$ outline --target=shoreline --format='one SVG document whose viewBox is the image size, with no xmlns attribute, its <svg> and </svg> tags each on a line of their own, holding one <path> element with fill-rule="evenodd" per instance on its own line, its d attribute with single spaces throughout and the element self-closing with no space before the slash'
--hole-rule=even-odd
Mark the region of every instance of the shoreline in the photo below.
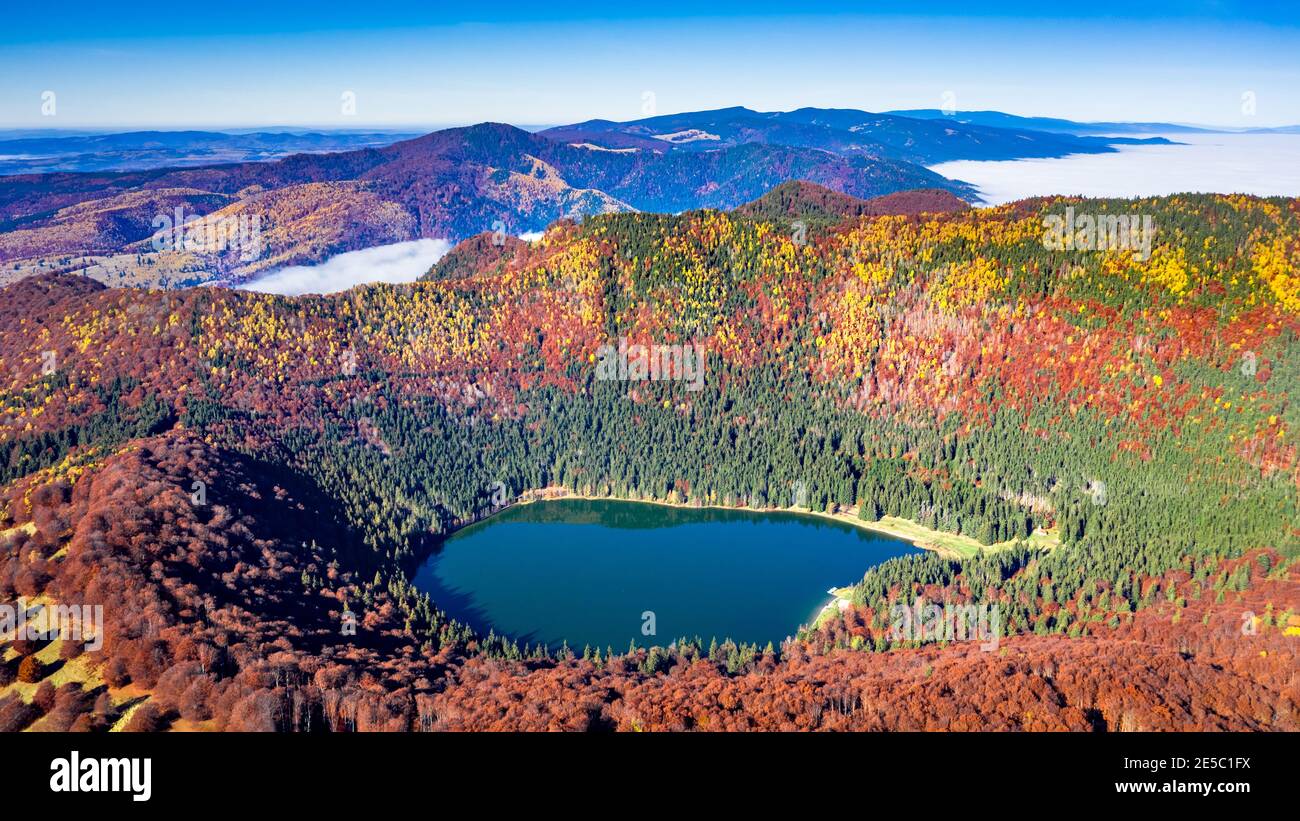
<svg viewBox="0 0 1300 821">
<path fill-rule="evenodd" d="M 1014 540 L 985 546 L 970 537 L 929 529 L 914 521 L 885 515 L 880 521 L 869 521 L 858 518 L 856 506 L 846 508 L 834 514 L 793 507 L 758 508 L 736 505 L 677 503 L 659 500 L 587 495 L 575 493 L 565 488 L 549 487 L 525 491 L 515 499 L 470 522 L 466 522 L 450 531 L 448 535 L 488 520 L 514 507 L 542 501 L 572 500 L 626 502 L 684 509 L 741 511 L 758 514 L 769 513 L 783 513 L 798 516 L 807 516 L 836 522 L 905 541 L 920 549 L 931 551 L 950 559 L 958 560 L 997 550 L 1013 544 Z"/>
<path fill-rule="evenodd" d="M 833 514 L 792 507 L 782 508 L 758 508 L 736 505 L 678 503 L 649 499 L 635 499 L 579 494 L 562 487 L 549 487 L 525 491 L 513 500 L 472 521 L 453 528 L 447 536 L 484 522 L 514 507 L 540 502 L 569 500 L 622 502 L 685 509 L 710 509 L 762 513 L 783 513 L 839 522 L 853 527 L 904 541 L 920 549 L 930 551 L 952 560 L 960 560 L 999 550 L 1015 544 L 1017 539 L 985 546 L 970 537 L 930 529 L 911 520 L 887 516 L 878 521 L 868 521 L 857 518 L 857 506 L 847 507 Z M 834 611 L 837 615 L 849 601 L 848 597 L 853 585 L 832 587 L 826 591 L 831 597 L 804 626 L 816 628 Z M 1055 535 L 1036 530 L 1027 541 L 1051 547 L 1055 545 Z"/>
</svg>

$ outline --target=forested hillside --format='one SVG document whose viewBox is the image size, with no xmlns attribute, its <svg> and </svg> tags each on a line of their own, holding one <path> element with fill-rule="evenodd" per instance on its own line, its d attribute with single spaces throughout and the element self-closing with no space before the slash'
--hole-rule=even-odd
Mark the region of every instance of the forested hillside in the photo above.
<svg viewBox="0 0 1300 821">
<path fill-rule="evenodd" d="M 20 694 L 0 703 L 9 727 L 50 721 L 57 704 L 92 727 L 111 723 L 123 692 L 147 696 L 144 724 L 292 729 L 607 728 L 1297 728 L 1300 487 L 1295 392 L 1300 376 L 1300 200 L 1183 196 L 1137 201 L 1040 199 L 987 210 L 821 219 L 815 231 L 790 230 L 791 208 L 669 215 L 617 213 L 555 223 L 535 245 L 471 240 L 425 283 L 360 287 L 336 296 L 290 298 L 214 289 L 142 292 L 105 289 L 78 277 L 38 277 L 4 288 L 0 309 L 1 600 L 20 595 L 69 602 L 121 590 L 126 605 L 110 617 L 101 680 L 111 698 L 97 706 L 71 692 L 41 714 Z M 788 506 L 796 484 L 813 510 L 904 518 L 998 547 L 962 561 L 935 554 L 892 560 L 866 573 L 843 612 L 778 647 L 758 648 L 703 636 L 631 653 L 522 646 L 451 621 L 409 583 L 414 567 L 450 531 L 491 511 L 496 495 L 560 486 L 587 495 L 762 508 Z M 997 604 L 1009 637 L 993 654 L 969 645 L 919 648 L 890 639 L 887 610 L 920 594 L 937 601 Z M 1043 218 L 1071 207 L 1079 213 L 1151 215 L 1157 228 L 1150 254 L 1045 248 Z M 700 391 L 679 380 L 601 380 L 597 352 L 622 339 L 632 344 L 700 344 L 708 352 Z M 40 647 L 7 648 L 7 677 Z M 360 619 L 356 637 L 333 628 L 348 608 Z"/>
</svg>

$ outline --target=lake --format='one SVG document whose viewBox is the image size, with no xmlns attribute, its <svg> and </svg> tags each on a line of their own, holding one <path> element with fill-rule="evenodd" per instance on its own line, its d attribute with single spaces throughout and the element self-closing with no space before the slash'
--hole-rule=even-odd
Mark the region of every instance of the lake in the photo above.
<svg viewBox="0 0 1300 821">
<path fill-rule="evenodd" d="M 489 627 L 520 642 L 544 642 L 556 649 L 564 640 L 579 653 L 585 645 L 624 651 L 634 639 L 638 646 L 666 645 L 683 636 L 778 644 L 812 619 L 830 599 L 827 589 L 855 584 L 868 568 L 893 557 L 921 552 L 910 543 L 811 515 L 678 507 L 621 501 L 556 500 L 515 506 L 452 535 L 420 569 L 414 582 L 445 612 L 485 633 Z M 654 635 L 642 634 L 652 623 Z"/>
</svg>

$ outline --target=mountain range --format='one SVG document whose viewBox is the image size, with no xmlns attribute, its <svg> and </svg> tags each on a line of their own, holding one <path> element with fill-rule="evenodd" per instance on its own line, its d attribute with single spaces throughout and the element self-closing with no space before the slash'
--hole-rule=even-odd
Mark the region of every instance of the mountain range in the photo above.
<svg viewBox="0 0 1300 821">
<path fill-rule="evenodd" d="M 949 121 L 967 125 L 1031 130 L 1080 136 L 1101 135 L 1174 134 L 1247 133 L 1300 133 L 1300 126 L 1294 125 L 1269 128 L 1229 129 L 1197 125 L 1162 122 L 1082 122 L 1058 118 L 1017 116 L 996 111 L 946 111 L 938 109 L 893 110 L 887 114 L 908 118 Z"/>
<path fill-rule="evenodd" d="M 884 113 L 873 113 L 852 109 L 803 108 L 789 112 L 758 112 L 741 106 L 715 110 L 658 116 L 627 122 L 595 120 L 544 130 L 540 134 L 569 144 L 623 151 L 710 151 L 745 144 L 775 144 L 814 148 L 846 156 L 886 157 L 925 165 L 954 160 L 999 160 L 1035 157 L 1057 157 L 1075 153 L 1100 153 L 1114 150 L 1112 144 L 1136 142 L 1131 138 L 1111 139 L 1037 130 L 1012 122 L 996 125 Z M 1168 143 L 1161 137 L 1137 142 Z"/>
<path fill-rule="evenodd" d="M 419 132 L 350 131 L 314 132 L 261 131 L 241 133 L 190 130 L 176 131 L 151 130 L 108 134 L 68 134 L 56 131 L 51 133 L 0 135 L 0 176 L 56 172 L 133 171 L 164 167 L 189 167 L 222 163 L 271 160 L 297 153 L 323 153 L 382 146 L 419 136 Z"/>
<path fill-rule="evenodd" d="M 411 139 L 326 153 L 331 141 L 384 141 L 393 135 L 356 133 L 345 136 L 265 134 L 222 135 L 204 132 L 85 135 L 73 138 L 81 147 L 153 152 L 157 156 L 271 152 L 308 147 L 313 151 L 266 161 L 137 170 L 0 176 L 0 283 L 47 271 L 81 271 L 112 285 L 184 286 L 208 282 L 238 283 L 285 265 L 316 263 L 341 252 L 420 238 L 460 240 L 486 230 L 516 234 L 539 231 L 558 219 L 621 211 L 678 212 L 702 208 L 729 209 L 751 201 L 783 182 L 803 180 L 858 199 L 915 189 L 938 189 L 970 202 L 976 198 L 973 187 L 926 169 L 925 164 L 957 159 L 1004 159 L 1113 151 L 1112 143 L 1128 141 L 838 109 L 811 109 L 765 113 L 737 107 L 617 122 L 594 120 L 533 133 L 499 122 L 447 129 Z M 262 244 L 253 256 L 202 246 L 156 247 L 157 224 L 178 214 L 201 230 L 256 219 Z M 20 142 L 33 148 L 51 144 L 44 137 Z"/>
</svg>

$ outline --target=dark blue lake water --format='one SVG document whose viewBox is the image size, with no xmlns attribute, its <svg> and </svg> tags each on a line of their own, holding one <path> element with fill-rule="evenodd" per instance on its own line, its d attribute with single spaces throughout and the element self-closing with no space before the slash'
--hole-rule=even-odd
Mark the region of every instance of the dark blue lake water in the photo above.
<svg viewBox="0 0 1300 821">
<path fill-rule="evenodd" d="M 557 500 L 516 506 L 451 536 L 417 573 L 416 585 L 429 592 L 437 606 L 484 632 L 490 627 L 519 641 L 559 646 L 563 640 L 579 652 L 586 645 L 623 651 L 634 639 L 638 646 L 665 645 L 682 636 L 777 644 L 813 618 L 829 598 L 827 589 L 856 583 L 867 569 L 891 557 L 921 552 L 909 543 L 810 515 L 681 508 L 622 501 Z M 643 633 L 653 621 L 654 634 Z"/>
</svg>

